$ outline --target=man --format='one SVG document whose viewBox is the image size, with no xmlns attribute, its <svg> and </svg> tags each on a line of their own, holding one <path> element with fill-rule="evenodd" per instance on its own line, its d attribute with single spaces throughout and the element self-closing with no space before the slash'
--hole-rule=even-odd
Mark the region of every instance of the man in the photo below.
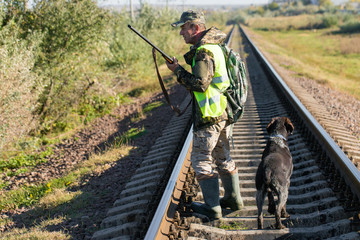
<svg viewBox="0 0 360 240">
<path fill-rule="evenodd" d="M 222 50 L 219 46 L 226 38 L 226 34 L 214 27 L 206 30 L 204 14 L 198 11 L 188 10 L 182 14 L 180 20 L 172 24 L 173 27 L 181 27 L 180 34 L 183 37 L 185 42 L 192 45 L 189 52 L 184 55 L 187 64 L 191 65 L 192 69 L 192 74 L 178 64 L 178 60 L 174 57 L 173 64 L 166 62 L 169 69 L 176 74 L 178 82 L 192 92 L 193 96 L 193 127 L 194 131 L 191 161 L 203 194 L 205 204 L 196 203 L 192 203 L 191 207 L 193 211 L 207 216 L 210 220 L 222 218 L 222 212 L 221 207 L 226 208 L 228 207 L 235 211 L 240 209 L 243 205 L 240 194 L 238 173 L 234 162 L 230 156 L 229 133 L 230 128 L 227 119 L 227 101 L 225 96 L 220 92 L 227 88 L 230 84 L 226 69 L 225 59 Z M 224 197 L 219 201 L 219 184 L 218 175 L 212 167 L 212 163 L 216 164 L 218 172 L 221 178 L 225 191 Z"/>
</svg>

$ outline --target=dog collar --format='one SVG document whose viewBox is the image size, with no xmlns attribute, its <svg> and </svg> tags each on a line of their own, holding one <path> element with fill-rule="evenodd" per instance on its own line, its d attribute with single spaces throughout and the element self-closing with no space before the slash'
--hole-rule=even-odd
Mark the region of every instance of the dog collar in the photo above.
<svg viewBox="0 0 360 240">
<path fill-rule="evenodd" d="M 278 137 L 286 141 L 288 140 L 284 137 L 284 136 L 280 134 L 275 134 L 277 135 L 271 135 L 270 138 L 274 138 Z"/>
</svg>

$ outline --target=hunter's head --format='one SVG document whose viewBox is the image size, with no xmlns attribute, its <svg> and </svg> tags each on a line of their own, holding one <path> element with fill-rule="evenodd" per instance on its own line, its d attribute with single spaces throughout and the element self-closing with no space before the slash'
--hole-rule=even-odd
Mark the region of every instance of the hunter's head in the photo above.
<svg viewBox="0 0 360 240">
<path fill-rule="evenodd" d="M 190 44 L 194 44 L 198 41 L 202 34 L 202 32 L 206 30 L 205 23 L 205 18 L 203 12 L 199 11 L 190 10 L 183 12 L 180 18 L 180 20 L 176 22 L 171 24 L 174 27 L 181 27 L 180 34 L 184 39 L 186 43 Z"/>
</svg>

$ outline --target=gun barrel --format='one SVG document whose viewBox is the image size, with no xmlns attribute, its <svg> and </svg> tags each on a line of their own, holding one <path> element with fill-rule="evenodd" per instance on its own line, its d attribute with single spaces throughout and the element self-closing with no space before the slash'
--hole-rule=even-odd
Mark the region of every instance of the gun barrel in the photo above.
<svg viewBox="0 0 360 240">
<path fill-rule="evenodd" d="M 160 53 L 169 63 L 173 63 L 173 60 L 166 54 L 160 49 L 156 46 L 148 39 L 140 33 L 134 28 L 130 25 L 128 25 L 129 28 L 139 36 L 145 41 L 159 52 L 160 52 Z"/>
</svg>

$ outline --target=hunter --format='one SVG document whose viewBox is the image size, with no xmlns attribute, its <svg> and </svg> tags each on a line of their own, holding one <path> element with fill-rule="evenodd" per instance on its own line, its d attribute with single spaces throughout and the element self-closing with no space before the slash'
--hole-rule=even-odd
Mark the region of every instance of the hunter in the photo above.
<svg viewBox="0 0 360 240">
<path fill-rule="evenodd" d="M 206 29 L 204 14 L 200 11 L 189 10 L 182 13 L 180 20 L 172 24 L 173 27 L 180 27 L 180 35 L 183 36 L 185 43 L 191 44 L 190 51 L 184 55 L 185 61 L 191 66 L 192 74 L 179 65 L 177 59 L 173 56 L 173 64 L 166 62 L 169 69 L 174 72 L 177 77 L 177 81 L 192 93 L 193 97 L 192 115 L 193 125 L 193 144 L 191 156 L 191 161 L 203 194 L 205 204 L 194 202 L 190 205 L 193 211 L 207 216 L 211 220 L 222 218 L 222 208 L 229 208 L 234 211 L 239 209 L 244 205 L 240 194 L 238 170 L 230 156 L 230 149 L 229 138 L 230 126 L 226 109 L 227 105 L 227 98 L 221 93 L 230 85 L 227 73 L 225 59 L 220 45 L 225 39 L 227 35 L 215 27 Z M 225 191 L 224 197 L 219 200 L 219 174 Z M 216 172 L 212 165 L 214 162 L 216 166 Z"/>
</svg>

